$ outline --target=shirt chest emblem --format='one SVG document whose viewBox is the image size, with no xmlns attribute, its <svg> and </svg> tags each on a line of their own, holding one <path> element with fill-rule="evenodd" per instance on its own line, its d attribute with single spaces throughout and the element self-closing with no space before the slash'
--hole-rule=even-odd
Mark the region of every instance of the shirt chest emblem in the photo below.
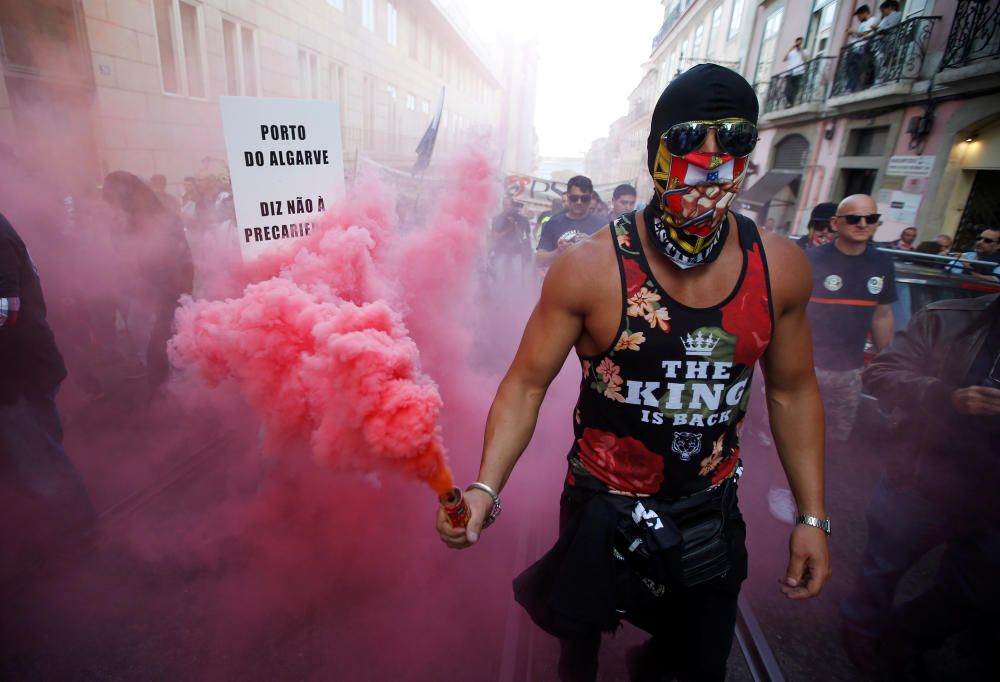
<svg viewBox="0 0 1000 682">
<path fill-rule="evenodd" d="M 833 292 L 840 290 L 843 286 L 843 279 L 838 275 L 832 274 L 824 278 L 823 285 L 826 290 Z M 869 280 L 869 289 L 872 283 Z"/>
<path fill-rule="evenodd" d="M 875 276 L 868 279 L 867 284 L 867 289 L 870 294 L 875 295 L 880 294 L 883 289 L 884 283 L 884 277 Z"/>
</svg>

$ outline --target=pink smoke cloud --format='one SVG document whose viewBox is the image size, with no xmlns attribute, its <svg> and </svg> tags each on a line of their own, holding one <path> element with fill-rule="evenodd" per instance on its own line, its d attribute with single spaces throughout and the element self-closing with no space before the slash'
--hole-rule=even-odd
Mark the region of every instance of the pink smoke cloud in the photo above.
<svg viewBox="0 0 1000 682">
<path fill-rule="evenodd" d="M 398 239 L 391 195 L 375 181 L 360 182 L 351 197 L 333 206 L 317 229 L 294 250 L 270 253 L 249 265 L 243 275 L 258 280 L 246 285 L 240 296 L 220 301 L 185 299 L 176 316 L 177 332 L 170 345 L 171 360 L 178 366 L 193 368 L 211 386 L 234 379 L 265 427 L 265 446 L 274 452 L 294 443 L 307 442 L 315 458 L 336 469 L 362 471 L 394 470 L 427 482 L 440 493 L 452 485 L 440 437 L 441 394 L 421 364 L 421 352 L 432 348 L 439 377 L 449 377 L 447 354 L 466 354 L 472 338 L 455 318 L 471 302 L 473 269 L 478 258 L 493 197 L 494 172 L 483 153 L 471 152 L 457 163 L 452 188 L 426 230 Z"/>
</svg>

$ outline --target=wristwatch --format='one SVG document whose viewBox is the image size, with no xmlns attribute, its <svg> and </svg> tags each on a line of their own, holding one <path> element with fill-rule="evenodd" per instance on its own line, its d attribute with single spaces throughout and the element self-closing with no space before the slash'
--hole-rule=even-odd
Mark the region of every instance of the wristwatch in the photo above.
<svg viewBox="0 0 1000 682">
<path fill-rule="evenodd" d="M 831 536 L 831 526 L 830 519 L 821 519 L 817 517 L 809 515 L 799 515 L 796 521 L 797 524 L 804 524 L 818 528 L 824 531 L 827 536 Z"/>
</svg>

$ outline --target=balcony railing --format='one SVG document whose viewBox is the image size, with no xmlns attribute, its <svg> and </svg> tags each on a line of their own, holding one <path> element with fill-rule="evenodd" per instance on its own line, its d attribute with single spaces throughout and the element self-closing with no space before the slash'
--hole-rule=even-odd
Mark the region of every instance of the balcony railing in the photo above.
<svg viewBox="0 0 1000 682">
<path fill-rule="evenodd" d="M 830 96 L 835 97 L 890 83 L 916 78 L 920 72 L 934 25 L 941 17 L 916 17 L 905 21 L 893 28 L 856 41 L 847 45 L 841 50 Z"/>
<path fill-rule="evenodd" d="M 1000 57 L 1000 0 L 959 0 L 942 60 L 940 69 L 959 68 L 981 59 Z"/>
<path fill-rule="evenodd" d="M 797 106 L 802 104 L 822 101 L 826 96 L 827 86 L 836 61 L 835 57 L 820 56 L 813 59 L 800 66 L 771 77 L 764 106 L 764 114 Z"/>
<path fill-rule="evenodd" d="M 655 50 L 664 39 L 669 32 L 677 22 L 681 14 L 681 6 L 677 5 L 665 19 L 659 30 L 652 41 L 652 46 L 651 50 Z"/>
</svg>

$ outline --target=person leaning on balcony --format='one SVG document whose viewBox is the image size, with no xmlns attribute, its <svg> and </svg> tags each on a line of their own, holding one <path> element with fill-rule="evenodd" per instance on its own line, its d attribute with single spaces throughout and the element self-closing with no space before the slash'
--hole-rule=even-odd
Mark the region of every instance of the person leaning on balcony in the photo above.
<svg viewBox="0 0 1000 682">
<path fill-rule="evenodd" d="M 795 42 L 786 55 L 783 60 L 789 67 L 786 78 L 785 93 L 787 107 L 793 107 L 796 103 L 796 98 L 801 86 L 802 77 L 806 74 L 805 60 L 806 62 L 806 56 L 802 48 L 803 44 L 803 37 L 797 37 Z"/>
<path fill-rule="evenodd" d="M 877 32 L 883 33 L 899 25 L 901 20 L 900 5 L 896 0 L 886 0 L 879 5 L 881 17 L 877 26 Z"/>
<path fill-rule="evenodd" d="M 844 55 L 847 84 L 847 92 L 854 92 L 862 85 L 866 87 L 871 82 L 872 68 L 872 62 L 866 39 L 874 33 L 879 24 L 878 18 L 873 17 L 869 5 L 862 5 L 853 13 L 860 23 L 857 28 L 848 30 L 847 35 L 850 48 Z"/>
</svg>

